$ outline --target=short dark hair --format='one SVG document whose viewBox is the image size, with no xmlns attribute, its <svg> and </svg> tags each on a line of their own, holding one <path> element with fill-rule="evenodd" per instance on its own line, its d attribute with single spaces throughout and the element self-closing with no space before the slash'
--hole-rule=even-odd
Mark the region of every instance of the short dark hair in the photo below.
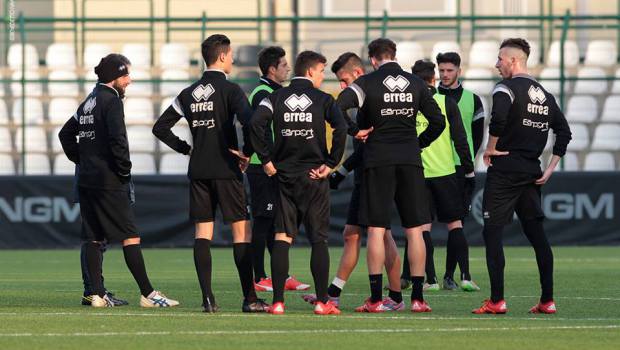
<svg viewBox="0 0 620 350">
<path fill-rule="evenodd" d="M 374 40 L 368 44 L 368 56 L 379 60 L 388 59 L 393 60 L 396 55 L 396 44 L 392 40 L 385 38 L 379 38 Z"/>
<path fill-rule="evenodd" d="M 520 38 L 508 38 L 503 41 L 500 46 L 500 49 L 506 47 L 516 48 L 521 50 L 525 53 L 528 58 L 530 54 L 530 46 L 528 42 L 524 39 Z"/>
<path fill-rule="evenodd" d="M 416 61 L 412 68 L 412 73 L 428 83 L 430 83 L 435 75 L 435 64 L 429 60 L 423 59 L 425 60 L 420 60 Z"/>
<path fill-rule="evenodd" d="M 327 60 L 322 54 L 312 51 L 302 51 L 297 57 L 295 62 L 294 71 L 295 76 L 305 76 L 307 71 L 311 68 L 320 63 L 326 64 Z"/>
<path fill-rule="evenodd" d="M 277 46 L 271 46 L 263 49 L 259 52 L 258 57 L 258 63 L 260 70 L 263 75 L 267 75 L 270 67 L 274 67 L 277 68 L 281 58 L 285 56 L 286 54 L 285 50 L 281 47 Z"/>
<path fill-rule="evenodd" d="M 201 45 L 202 56 L 207 66 L 208 66 L 216 62 L 221 53 L 226 53 L 229 51 L 231 43 L 230 39 L 226 36 L 222 34 L 213 34 L 204 40 Z"/>
<path fill-rule="evenodd" d="M 458 67 L 460 67 L 461 62 L 461 58 L 459 54 L 455 52 L 446 52 L 444 53 L 440 53 L 436 56 L 436 60 L 438 64 L 445 63 L 451 63 Z"/>
<path fill-rule="evenodd" d="M 350 52 L 345 52 L 339 56 L 337 60 L 332 64 L 331 69 L 334 74 L 335 74 L 340 70 L 344 68 L 351 69 L 355 67 L 359 67 L 363 69 L 363 63 L 361 59 L 357 54 Z"/>
</svg>

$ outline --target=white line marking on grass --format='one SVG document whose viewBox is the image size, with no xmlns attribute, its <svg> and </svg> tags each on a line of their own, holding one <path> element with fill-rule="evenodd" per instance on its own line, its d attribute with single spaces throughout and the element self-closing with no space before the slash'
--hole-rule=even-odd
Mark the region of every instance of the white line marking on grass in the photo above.
<svg viewBox="0 0 620 350">
<path fill-rule="evenodd" d="M 96 312 L 34 312 L 30 313 L 26 312 L 14 312 L 0 313 L 0 316 L 53 316 L 102 317 L 177 317 L 181 318 L 185 317 L 190 318 L 194 317 L 209 318 L 271 318 L 276 319 L 299 318 L 311 318 L 316 320 L 319 316 L 308 314 L 286 314 L 276 318 L 272 315 L 263 313 L 257 314 L 233 313 L 227 313 L 205 314 L 201 312 L 189 312 L 185 313 L 173 312 L 168 312 L 161 310 L 161 312 L 156 311 L 151 313 L 143 312 L 108 312 L 104 313 Z M 620 318 L 571 318 L 541 315 L 541 317 L 521 317 L 499 316 L 488 315 L 484 316 L 459 317 L 443 316 L 424 316 L 411 314 L 410 312 L 404 312 L 399 316 L 377 316 L 369 314 L 357 315 L 342 315 L 335 317 L 328 317 L 327 320 L 349 319 L 372 320 L 461 320 L 488 321 L 500 321 L 504 320 L 511 321 L 545 321 L 549 322 L 554 321 L 620 321 Z"/>
<path fill-rule="evenodd" d="M 182 331 L 174 332 L 170 331 L 148 332 L 102 332 L 98 333 L 92 332 L 60 333 L 0 333 L 0 337 L 91 337 L 114 336 L 154 336 L 161 335 L 165 336 L 174 335 L 262 335 L 295 334 L 330 334 L 353 333 L 419 333 L 452 332 L 517 331 L 538 331 L 561 330 L 596 330 L 619 329 L 620 325 L 602 325 L 600 326 L 561 326 L 539 327 L 499 327 L 495 328 L 491 327 L 479 328 L 474 327 L 462 328 L 414 328 L 392 329 L 349 329 L 327 330 L 322 329 L 318 330 L 273 330 L 223 331 Z"/>
</svg>

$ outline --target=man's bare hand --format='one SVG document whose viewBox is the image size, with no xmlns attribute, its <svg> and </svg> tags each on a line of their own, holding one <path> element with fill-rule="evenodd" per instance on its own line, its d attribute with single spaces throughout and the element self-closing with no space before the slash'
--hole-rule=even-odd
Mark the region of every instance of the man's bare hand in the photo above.
<svg viewBox="0 0 620 350">
<path fill-rule="evenodd" d="M 332 169 L 324 164 L 319 167 L 314 169 L 311 169 L 309 173 L 310 178 L 316 180 L 323 179 L 328 177 Z"/>
<path fill-rule="evenodd" d="M 355 137 L 357 139 L 365 142 L 369 135 L 374 129 L 372 126 L 371 128 L 367 129 L 363 129 L 359 130 Z"/>
<path fill-rule="evenodd" d="M 502 156 L 507 155 L 510 153 L 507 151 L 499 151 L 495 149 L 486 149 L 483 155 L 483 159 L 484 163 L 487 167 L 492 166 L 491 159 L 492 156 Z"/>
<path fill-rule="evenodd" d="M 228 150 L 234 155 L 238 157 L 239 161 L 239 167 L 242 172 L 246 171 L 249 164 L 249 162 L 250 158 L 243 153 L 242 151 L 231 149 Z"/>
<path fill-rule="evenodd" d="M 263 165 L 263 169 L 266 174 L 270 177 L 276 174 L 277 172 L 277 170 L 272 162 L 271 161 Z"/>
</svg>

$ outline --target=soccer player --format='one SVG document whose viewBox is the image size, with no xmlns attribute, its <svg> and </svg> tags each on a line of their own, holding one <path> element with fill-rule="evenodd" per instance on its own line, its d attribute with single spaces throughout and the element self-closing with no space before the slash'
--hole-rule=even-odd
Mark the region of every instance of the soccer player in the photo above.
<svg viewBox="0 0 620 350">
<path fill-rule="evenodd" d="M 515 211 L 520 221 L 523 231 L 534 249 L 540 277 L 542 293 L 538 303 L 529 310 L 533 313 L 556 313 L 556 306 L 553 299 L 553 255 L 543 227 L 544 214 L 541 205 L 541 188 L 549 179 L 566 150 L 571 134 L 568 124 L 553 95 L 547 92 L 542 85 L 529 75 L 526 62 L 530 52 L 530 46 L 526 40 L 519 38 L 512 38 L 502 41 L 496 66 L 503 80 L 497 83 L 493 91 L 493 102 L 488 141 L 483 157 L 488 169 L 483 198 L 484 238 L 486 250 L 486 258 L 491 287 L 491 297 L 479 308 L 472 311 L 476 314 L 503 314 L 508 311 L 504 297 L 504 258 L 502 236 L 503 227 L 510 222 Z M 540 156 L 545 146 L 550 128 L 556 133 L 553 154 L 545 170 L 541 171 Z"/>
<path fill-rule="evenodd" d="M 86 241 L 85 256 L 93 295 L 91 301 L 91 307 L 111 307 L 115 305 L 106 294 L 102 279 L 102 245 L 105 241 L 114 242 L 122 242 L 125 262 L 141 290 L 140 305 L 144 307 L 169 307 L 179 305 L 178 301 L 167 298 L 161 292 L 154 290 L 147 275 L 140 245 L 140 237 L 134 222 L 134 215 L 130 203 L 131 164 L 121 96 L 131 81 L 129 74 L 130 64 L 128 59 L 118 54 L 110 54 L 102 59 L 95 69 L 98 79 L 98 83 L 73 116 L 64 125 L 58 135 L 64 151 L 68 158 L 80 167 L 78 178 L 78 188 L 82 221 L 82 238 Z"/>
<path fill-rule="evenodd" d="M 354 151 L 335 172 L 329 176 L 330 188 L 337 189 L 341 181 L 345 179 L 349 172 L 354 171 L 354 188 L 351 195 L 346 224 L 343 232 L 344 248 L 341 256 L 338 270 L 335 277 L 328 288 L 328 296 L 337 306 L 343 288 L 358 262 L 361 243 L 362 227 L 359 216 L 360 206 L 360 199 L 363 176 L 363 142 L 354 139 Z M 405 308 L 400 287 L 400 259 L 396 245 L 390 231 L 386 230 L 384 241 L 386 252 L 385 266 L 389 282 L 389 296 L 384 298 L 381 305 L 372 311 L 380 312 L 387 311 L 401 311 Z M 337 60 L 333 63 L 331 69 L 337 77 L 343 90 L 365 73 L 361 58 L 352 52 L 346 52 L 339 56 Z M 303 295 L 305 301 L 312 303 L 316 302 L 316 295 L 312 294 Z M 356 118 L 358 125 L 363 125 L 363 116 L 358 112 Z M 361 312 L 370 311 L 365 308 L 360 308 Z"/>
<path fill-rule="evenodd" d="M 272 291 L 272 279 L 266 275 L 264 265 L 264 251 L 266 245 L 271 255 L 273 246 L 274 234 L 274 215 L 276 208 L 277 183 L 276 179 L 266 175 L 256 154 L 252 154 L 248 168 L 246 172 L 250 187 L 250 202 L 253 221 L 252 238 L 253 263 L 255 288 L 258 291 Z M 277 46 L 273 46 L 262 49 L 258 56 L 258 64 L 262 74 L 259 84 L 252 92 L 249 97 L 249 101 L 253 110 L 256 110 L 260 102 L 272 92 L 281 88 L 290 71 L 290 67 L 285 56 L 285 50 Z M 288 276 L 285 285 L 285 290 L 307 290 L 310 286 L 299 281 L 294 276 Z M 271 125 L 266 128 L 266 140 L 273 140 Z"/>
<path fill-rule="evenodd" d="M 227 75 L 232 71 L 233 51 L 230 40 L 224 35 L 214 34 L 205 39 L 201 46 L 202 52 L 207 68 L 200 79 L 181 91 L 159 118 L 153 128 L 153 133 L 171 148 L 180 153 L 190 155 L 188 174 L 190 181 L 190 218 L 195 224 L 194 258 L 198 279 L 202 293 L 203 311 L 208 313 L 217 312 L 219 308 L 215 300 L 211 286 L 212 274 L 212 261 L 210 248 L 214 230 L 215 210 L 219 206 L 225 223 L 231 223 L 233 239 L 233 253 L 240 280 L 244 298 L 242 306 L 242 312 L 264 312 L 267 305 L 262 299 L 258 299 L 253 285 L 251 243 L 251 233 L 242 173 L 245 169 L 249 160 L 245 155 L 253 153 L 248 137 L 248 123 L 251 116 L 251 110 L 244 93 L 238 85 L 227 80 Z M 171 129 L 180 118 L 185 118 L 189 123 L 193 141 L 193 149 L 189 144 L 172 133 Z M 234 122 L 235 114 L 238 121 L 244 126 L 244 146 L 242 151 L 238 151 L 238 142 Z"/>
<path fill-rule="evenodd" d="M 459 54 L 455 52 L 438 53 L 436 58 L 440 80 L 438 88 L 439 93 L 455 100 L 461 116 L 466 134 L 472 161 L 473 162 L 483 140 L 484 126 L 484 108 L 480 96 L 463 87 L 459 79 L 461 72 L 461 59 Z M 457 262 L 460 270 L 460 288 L 465 291 L 476 291 L 480 289 L 473 281 L 469 269 L 469 256 L 467 240 L 462 230 L 449 232 L 447 244 L 446 259 L 446 271 L 444 275 L 442 287 L 448 290 L 453 290 L 459 288 L 454 279 L 454 274 Z M 475 188 L 475 177 L 467 177 L 460 160 L 455 153 L 456 170 L 457 178 L 461 187 L 466 216 L 470 212 L 472 199 Z"/>
<path fill-rule="evenodd" d="M 358 78 L 339 95 L 338 104 L 343 112 L 353 108 L 360 108 L 366 123 L 373 130 L 368 135 L 364 149 L 364 175 L 361 216 L 368 226 L 367 257 L 371 295 L 364 304 L 368 310 L 376 309 L 382 302 L 382 271 L 385 261 L 385 248 L 384 239 L 386 228 L 390 227 L 390 212 L 392 201 L 396 204 L 409 244 L 409 259 L 413 289 L 411 299 L 413 312 L 427 312 L 431 310 L 423 298 L 425 248 L 422 233 L 423 225 L 431 222 L 430 213 L 428 209 L 420 151 L 438 137 L 445 127 L 444 118 L 438 106 L 422 80 L 402 70 L 395 60 L 396 46 L 390 39 L 381 38 L 373 41 L 368 45 L 368 52 L 374 71 Z M 416 133 L 416 116 L 419 109 L 429 121 L 428 129 L 418 137 Z"/>
<path fill-rule="evenodd" d="M 300 223 L 304 224 L 308 238 L 312 246 L 310 263 L 317 296 L 314 314 L 339 314 L 340 310 L 333 302 L 328 300 L 327 285 L 329 270 L 329 255 L 327 243 L 329 224 L 329 190 L 327 178 L 330 172 L 339 162 L 343 154 L 346 140 L 347 124 L 331 96 L 319 90 L 323 80 L 326 60 L 321 54 L 306 50 L 297 56 L 294 68 L 295 76 L 288 87 L 276 91 L 261 101 L 252 118 L 252 142 L 267 175 L 276 177 L 278 182 L 278 208 L 275 219 L 275 237 L 271 260 L 271 267 L 273 283 L 273 303 L 269 309 L 271 314 L 281 314 L 285 313 L 284 298 L 284 288 L 289 266 L 288 250 L 298 233 Z M 326 121 L 332 128 L 332 147 L 328 152 L 326 141 Z M 270 145 L 265 133 L 271 120 L 274 132 L 274 145 Z"/>
<path fill-rule="evenodd" d="M 474 166 L 462 121 L 457 104 L 453 99 L 437 93 L 435 86 L 435 64 L 425 60 L 417 60 L 412 68 L 412 72 L 426 82 L 446 119 L 447 126 L 439 137 L 429 146 L 422 151 L 422 159 L 429 198 L 430 209 L 437 221 L 446 224 L 449 232 L 449 237 L 457 235 L 463 237 L 462 228 L 462 220 L 466 212 L 461 199 L 462 188 L 457 178 L 454 157 L 454 152 L 460 160 L 465 173 L 468 178 L 474 178 Z M 430 235 L 432 224 L 426 224 L 423 229 L 423 233 L 426 246 L 426 280 L 425 287 L 434 285 L 438 288 L 433 259 L 434 251 Z M 424 115 L 418 112 L 417 121 L 417 133 L 421 134 L 428 124 Z M 467 282 L 476 287 L 472 281 Z"/>
</svg>

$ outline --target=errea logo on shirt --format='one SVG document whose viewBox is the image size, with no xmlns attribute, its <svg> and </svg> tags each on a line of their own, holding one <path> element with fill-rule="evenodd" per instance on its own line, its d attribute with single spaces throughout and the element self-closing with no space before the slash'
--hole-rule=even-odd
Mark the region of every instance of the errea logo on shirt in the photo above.
<svg viewBox="0 0 620 350">
<path fill-rule="evenodd" d="M 306 94 L 302 94 L 301 97 L 295 94 L 290 95 L 285 101 L 286 106 L 292 111 L 300 110 L 301 111 L 305 111 L 308 107 L 312 105 L 312 101 L 310 99 Z"/>
<path fill-rule="evenodd" d="M 388 103 L 395 102 L 413 102 L 413 94 L 404 92 L 410 84 L 409 80 L 401 75 L 395 77 L 390 75 L 383 80 L 383 84 L 390 92 L 384 94 L 384 102 Z"/>
<path fill-rule="evenodd" d="M 204 85 L 200 84 L 192 92 L 192 96 L 196 102 L 191 104 L 190 107 L 191 112 L 194 113 L 209 111 L 213 111 L 213 101 L 207 101 L 210 97 L 215 91 L 215 90 L 211 84 Z"/>
<path fill-rule="evenodd" d="M 545 115 L 545 116 L 549 114 L 549 106 L 543 105 L 546 101 L 546 97 L 544 91 L 539 87 L 532 85 L 528 90 L 528 94 L 531 101 L 527 106 L 527 111 L 534 114 Z"/>
<path fill-rule="evenodd" d="M 84 104 L 83 109 L 84 114 L 90 114 L 96 105 L 96 97 L 91 97 L 91 98 L 87 100 Z"/>
</svg>

